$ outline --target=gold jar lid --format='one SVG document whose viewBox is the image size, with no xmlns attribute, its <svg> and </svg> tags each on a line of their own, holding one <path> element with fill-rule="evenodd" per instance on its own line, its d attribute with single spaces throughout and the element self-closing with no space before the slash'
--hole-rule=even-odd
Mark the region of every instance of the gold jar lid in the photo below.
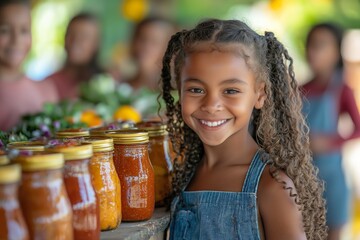
<svg viewBox="0 0 360 240">
<path fill-rule="evenodd" d="M 76 129 L 67 129 L 59 131 L 58 130 L 55 134 L 57 138 L 75 138 L 86 137 L 90 135 L 89 130 L 78 128 L 74 128 Z"/>
<path fill-rule="evenodd" d="M 101 136 L 99 137 L 103 136 L 102 137 L 106 136 L 106 133 L 109 132 L 115 131 L 116 130 L 112 130 L 105 128 L 107 127 L 99 127 L 91 129 L 90 130 L 90 136 L 92 137 L 95 136 L 93 137 Z"/>
<path fill-rule="evenodd" d="M 139 144 L 148 143 L 149 141 L 149 137 L 148 132 L 144 131 L 145 130 L 131 129 L 121 129 L 123 130 L 119 130 L 111 131 L 106 133 L 106 136 L 113 138 L 114 142 L 114 144 Z"/>
<path fill-rule="evenodd" d="M 95 137 L 91 136 L 93 137 L 88 137 L 84 138 L 83 143 L 88 143 L 92 144 L 93 150 L 93 152 L 101 152 L 112 151 L 113 149 L 113 139 L 109 137 Z"/>
<path fill-rule="evenodd" d="M 7 155 L 0 155 L 0 165 L 4 165 L 8 163 L 9 163 L 9 159 L 8 159 Z"/>
<path fill-rule="evenodd" d="M 21 174 L 21 168 L 19 164 L 6 164 L 8 165 L 4 165 L 0 166 L 0 184 L 4 184 L 17 182 L 20 180 Z"/>
<path fill-rule="evenodd" d="M 33 152 L 29 155 L 21 154 L 15 157 L 13 161 L 20 164 L 23 171 L 31 171 L 46 170 L 59 169 L 63 167 L 64 163 L 64 159 L 63 155 L 58 153 L 42 152 Z"/>
<path fill-rule="evenodd" d="M 64 159 L 65 161 L 72 160 L 79 160 L 84 159 L 91 158 L 93 154 L 93 151 L 92 144 L 88 143 L 83 143 L 71 141 L 67 142 L 63 142 L 56 144 L 47 147 L 46 150 L 52 152 L 61 153 L 64 155 Z"/>
<path fill-rule="evenodd" d="M 140 130 L 144 130 L 148 132 L 150 138 L 152 137 L 163 136 L 167 135 L 167 131 L 166 130 L 167 126 L 161 122 L 159 121 L 144 121 L 136 124 L 136 125 Z"/>
<path fill-rule="evenodd" d="M 7 148 L 12 149 L 24 150 L 35 151 L 44 151 L 45 147 L 45 143 L 40 141 L 25 141 L 21 142 L 13 142 L 8 144 L 7 147 Z"/>
</svg>

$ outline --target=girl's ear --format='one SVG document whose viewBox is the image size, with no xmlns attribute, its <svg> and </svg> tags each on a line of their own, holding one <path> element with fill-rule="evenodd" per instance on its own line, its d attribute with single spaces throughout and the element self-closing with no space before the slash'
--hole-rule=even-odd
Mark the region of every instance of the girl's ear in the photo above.
<svg viewBox="0 0 360 240">
<path fill-rule="evenodd" d="M 266 93 L 265 92 L 265 82 L 262 82 L 258 84 L 256 93 L 257 97 L 255 104 L 255 106 L 253 106 L 257 109 L 261 109 L 262 108 L 267 97 Z"/>
</svg>

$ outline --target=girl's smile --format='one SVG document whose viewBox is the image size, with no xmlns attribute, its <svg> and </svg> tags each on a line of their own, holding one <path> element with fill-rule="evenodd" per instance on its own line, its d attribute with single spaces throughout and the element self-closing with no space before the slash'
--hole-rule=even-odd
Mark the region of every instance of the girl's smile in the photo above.
<svg viewBox="0 0 360 240">
<path fill-rule="evenodd" d="M 184 66 L 181 73 L 181 101 L 183 118 L 186 124 L 197 133 L 204 144 L 213 146 L 221 144 L 231 136 L 235 135 L 243 139 L 248 136 L 248 125 L 254 106 L 261 107 L 262 98 L 264 97 L 256 83 L 255 76 L 243 58 L 233 53 L 226 51 L 210 51 L 208 52 L 195 52 L 190 54 L 185 60 Z"/>
</svg>

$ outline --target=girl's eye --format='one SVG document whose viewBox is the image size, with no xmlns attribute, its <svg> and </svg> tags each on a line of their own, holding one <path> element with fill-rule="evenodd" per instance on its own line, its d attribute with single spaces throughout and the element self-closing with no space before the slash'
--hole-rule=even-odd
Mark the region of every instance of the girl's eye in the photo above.
<svg viewBox="0 0 360 240">
<path fill-rule="evenodd" d="M 204 92 L 204 90 L 200 88 L 192 88 L 188 89 L 189 92 L 197 94 L 203 94 Z"/>
<path fill-rule="evenodd" d="M 226 94 L 235 94 L 240 93 L 240 91 L 235 89 L 227 89 L 223 92 Z"/>
</svg>

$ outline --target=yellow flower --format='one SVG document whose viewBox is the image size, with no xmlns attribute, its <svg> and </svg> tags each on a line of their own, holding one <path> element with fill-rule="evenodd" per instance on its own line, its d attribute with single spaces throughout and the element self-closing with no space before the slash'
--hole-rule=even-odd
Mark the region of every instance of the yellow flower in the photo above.
<svg viewBox="0 0 360 240">
<path fill-rule="evenodd" d="M 123 15 L 125 19 L 136 22 L 139 21 L 144 18 L 147 14 L 149 10 L 148 1 L 146 0 L 125 0 L 122 5 L 122 15 Z"/>
<path fill-rule="evenodd" d="M 113 118 L 114 117 L 115 122 L 116 121 L 132 121 L 136 123 L 141 121 L 141 116 L 139 112 L 134 108 L 128 105 L 125 105 L 120 107 L 115 111 Z"/>
</svg>

